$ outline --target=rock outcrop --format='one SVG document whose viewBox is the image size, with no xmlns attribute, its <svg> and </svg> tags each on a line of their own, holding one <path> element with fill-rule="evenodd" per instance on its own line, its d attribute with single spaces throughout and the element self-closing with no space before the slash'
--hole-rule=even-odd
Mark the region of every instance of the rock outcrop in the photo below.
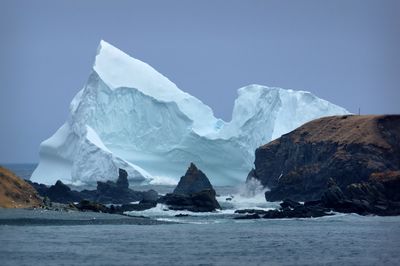
<svg viewBox="0 0 400 266">
<path fill-rule="evenodd" d="M 290 200 L 284 200 L 280 205 L 280 209 L 268 210 L 269 211 L 248 209 L 240 210 L 235 211 L 236 214 L 244 214 L 244 215 L 237 216 L 233 219 L 257 219 L 261 218 L 268 219 L 296 218 L 313 218 L 331 215 L 333 215 L 330 209 L 318 204 L 308 204 L 307 202 L 303 204 Z"/>
<path fill-rule="evenodd" d="M 64 184 L 59 180 L 55 183 L 55 185 L 50 186 L 43 196 L 48 197 L 51 201 L 61 203 L 65 203 L 78 202 L 82 200 L 83 199 L 81 194 L 77 191 L 71 190 L 71 188 Z"/>
<path fill-rule="evenodd" d="M 111 181 L 103 182 L 97 182 L 97 190 L 83 190 L 79 192 L 70 189 L 69 187 L 58 180 L 55 185 L 48 187 L 42 184 L 31 183 L 39 192 L 42 197 L 48 197 L 52 202 L 64 203 L 83 202 L 83 206 L 97 204 L 120 204 L 125 205 L 125 208 L 133 209 L 136 208 L 141 210 L 150 208 L 155 206 L 159 197 L 157 192 L 153 190 L 145 191 L 136 191 L 129 188 L 128 176 L 126 171 L 122 169 L 119 169 L 119 176 L 116 182 Z M 131 205 L 131 202 L 140 202 L 129 207 L 126 205 Z"/>
<path fill-rule="evenodd" d="M 131 202 L 139 201 L 143 199 L 143 192 L 136 191 L 129 189 L 129 185 L 127 177 L 127 173 L 124 169 L 119 169 L 119 176 L 116 182 L 111 181 L 103 182 L 97 181 L 97 192 L 95 196 L 94 201 L 106 204 L 112 203 L 119 204 L 128 204 Z"/>
<path fill-rule="evenodd" d="M 236 216 L 235 219 L 253 219 L 264 218 L 268 219 L 285 218 L 307 218 L 331 215 L 335 212 L 346 213 L 355 213 L 361 215 L 371 215 L 371 214 L 383 216 L 400 215 L 400 201 L 393 201 L 391 196 L 388 197 L 389 192 L 385 190 L 385 183 L 378 182 L 362 183 L 353 184 L 347 187 L 347 190 L 343 192 L 332 179 L 328 179 L 328 187 L 322 196 L 320 200 L 307 201 L 302 204 L 298 202 L 288 199 L 283 200 L 279 209 L 265 211 L 254 209 L 244 209 L 235 211 L 236 214 L 243 214 L 240 216 Z"/>
<path fill-rule="evenodd" d="M 386 202 L 386 207 L 400 199 L 400 151 L 400 115 L 388 115 L 366 116 L 346 115 L 344 116 L 333 116 L 314 120 L 279 138 L 257 149 L 255 155 L 255 169 L 250 173 L 248 178 L 255 178 L 271 190 L 265 194 L 268 201 L 276 201 L 288 198 L 299 201 L 321 200 L 327 188 L 326 184 L 331 178 L 347 199 L 358 199 L 367 198 L 369 203 L 378 206 L 378 203 Z M 337 190 L 334 196 L 338 197 Z"/>
<path fill-rule="evenodd" d="M 181 177 L 181 178 L 177 186 L 172 193 L 168 193 L 158 201 L 167 205 L 168 205 L 169 209 L 176 210 L 187 210 L 195 212 L 207 212 L 214 211 L 221 208 L 216 198 L 216 193 L 214 189 L 208 179 L 207 176 L 192 163 L 191 163 L 185 175 Z"/>
<path fill-rule="evenodd" d="M 7 169 L 0 166 L 0 207 L 5 208 L 21 208 L 38 207 L 42 205 L 42 201 L 39 196 L 36 190 L 29 184 L 23 180 Z"/>
<path fill-rule="evenodd" d="M 329 188 L 323 194 L 320 201 L 315 201 L 314 205 L 322 206 L 337 212 L 348 213 L 356 213 L 362 215 L 367 215 L 372 214 L 384 216 L 395 215 L 400 215 L 400 201 L 391 195 L 390 193 L 393 183 L 387 183 L 387 180 L 380 180 L 380 182 L 373 181 L 351 184 L 343 191 L 335 184 L 333 180 L 330 180 L 328 184 Z M 399 188 L 400 182 L 400 170 L 398 173 L 397 182 L 393 187 Z M 399 189 L 396 195 L 400 193 Z"/>
<path fill-rule="evenodd" d="M 117 213 L 114 208 L 109 208 L 102 204 L 95 202 L 87 200 L 82 200 L 77 204 L 75 205 L 78 210 L 86 212 L 87 211 L 97 212 L 106 213 Z"/>
</svg>

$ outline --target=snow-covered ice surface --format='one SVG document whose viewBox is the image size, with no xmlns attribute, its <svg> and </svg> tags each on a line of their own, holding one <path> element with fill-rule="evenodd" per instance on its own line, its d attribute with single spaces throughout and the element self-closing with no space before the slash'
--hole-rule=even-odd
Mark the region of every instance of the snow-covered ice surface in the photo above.
<svg viewBox="0 0 400 266">
<path fill-rule="evenodd" d="M 186 169 L 190 162 L 194 162 L 210 179 L 213 184 L 218 185 L 236 184 L 244 181 L 254 162 L 254 151 L 257 147 L 290 131 L 310 120 L 325 116 L 347 114 L 347 110 L 321 99 L 308 92 L 274 88 L 258 85 L 249 85 L 238 90 L 238 97 L 235 102 L 231 122 L 226 122 L 215 117 L 211 108 L 196 98 L 180 90 L 174 83 L 147 64 L 128 55 L 104 41 L 101 40 L 91 75 L 83 89 L 77 93 L 71 103 L 69 120 L 51 137 L 43 142 L 40 147 L 40 162 L 31 177 L 32 181 L 53 185 L 57 179 L 69 184 L 80 185 L 91 184 L 100 180 L 109 180 L 117 177 L 119 167 L 127 170 L 131 182 L 157 184 L 177 182 Z"/>
</svg>

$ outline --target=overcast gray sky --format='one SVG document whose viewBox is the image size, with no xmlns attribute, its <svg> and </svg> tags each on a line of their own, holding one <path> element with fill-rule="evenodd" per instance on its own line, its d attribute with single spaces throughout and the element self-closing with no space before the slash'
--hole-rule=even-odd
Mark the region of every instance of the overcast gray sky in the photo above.
<svg viewBox="0 0 400 266">
<path fill-rule="evenodd" d="M 0 162 L 37 162 L 39 143 L 52 135 L 66 120 L 70 101 L 74 95 L 84 84 L 89 74 L 100 39 L 104 39 L 131 55 L 151 65 L 174 82 L 183 90 L 197 97 L 214 109 L 215 115 L 229 121 L 237 88 L 252 83 L 311 91 L 318 96 L 355 112 L 361 107 L 361 112 L 375 114 L 400 113 L 400 1 L 369 1 L 365 0 L 321 1 L 108 1 L 37 1 L 1 0 L 0 5 L 0 119 L 2 127 L 0 133 Z"/>
</svg>

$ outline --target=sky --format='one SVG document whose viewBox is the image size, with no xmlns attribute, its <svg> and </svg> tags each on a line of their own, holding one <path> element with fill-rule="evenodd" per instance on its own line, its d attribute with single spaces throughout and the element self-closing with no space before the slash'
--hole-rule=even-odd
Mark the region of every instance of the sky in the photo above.
<svg viewBox="0 0 400 266">
<path fill-rule="evenodd" d="M 69 105 L 73 97 L 84 85 L 90 73 L 99 42 L 102 38 L 134 57 L 146 62 L 175 83 L 181 89 L 198 98 L 213 109 L 216 116 L 229 122 L 238 88 L 251 84 L 257 84 L 309 91 L 356 114 L 360 108 L 362 114 L 375 114 L 400 113 L 400 1 L 348 0 L 326 1 L 217 1 L 91 1 L 36 1 L 2 0 L 0 4 L 0 122 L 2 127 L 0 133 L 0 163 L 38 162 L 39 144 L 53 134 L 68 119 Z"/>
</svg>

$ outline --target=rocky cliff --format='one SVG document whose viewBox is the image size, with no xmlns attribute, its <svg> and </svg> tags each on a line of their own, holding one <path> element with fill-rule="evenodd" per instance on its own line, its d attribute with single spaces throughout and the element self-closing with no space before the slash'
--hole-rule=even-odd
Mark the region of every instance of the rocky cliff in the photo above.
<svg viewBox="0 0 400 266">
<path fill-rule="evenodd" d="M 0 207 L 7 208 L 19 208 L 38 207 L 42 204 L 42 200 L 39 197 L 36 191 L 33 187 L 23 180 L 7 169 L 0 166 Z"/>
<path fill-rule="evenodd" d="M 314 120 L 279 138 L 257 149 L 255 153 L 255 168 L 250 173 L 248 178 L 256 178 L 265 186 L 272 190 L 266 193 L 267 200 L 273 201 L 288 198 L 301 201 L 320 199 L 327 187 L 327 182 L 331 177 L 341 189 L 353 197 L 351 193 L 359 195 L 364 193 L 369 184 L 379 184 L 385 196 L 390 200 L 399 201 L 399 196 L 400 172 L 400 115 L 346 115 L 342 116 L 332 116 Z"/>
</svg>

